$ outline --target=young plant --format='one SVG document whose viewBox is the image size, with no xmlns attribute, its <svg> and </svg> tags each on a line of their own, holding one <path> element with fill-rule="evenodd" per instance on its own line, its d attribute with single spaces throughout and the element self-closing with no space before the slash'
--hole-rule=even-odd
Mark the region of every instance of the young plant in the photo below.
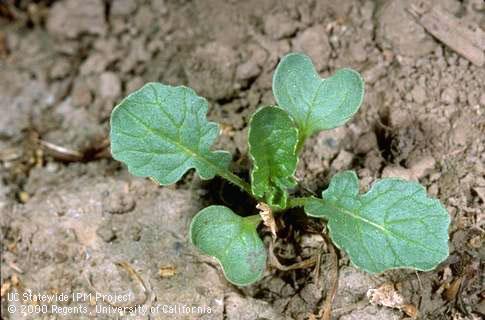
<svg viewBox="0 0 485 320">
<path fill-rule="evenodd" d="M 289 190 L 297 185 L 294 175 L 299 155 L 306 139 L 316 132 L 341 126 L 356 113 L 363 100 L 364 84 L 360 74 L 350 69 L 341 69 L 327 79 L 321 79 L 307 55 L 291 53 L 284 57 L 277 67 L 273 79 L 273 91 L 278 105 L 260 108 L 252 117 L 249 124 L 249 151 L 252 161 L 251 180 L 249 184 L 229 170 L 231 155 L 224 151 L 212 151 L 211 147 L 219 133 L 218 125 L 206 120 L 208 103 L 191 89 L 183 86 L 174 87 L 156 83 L 149 83 L 123 100 L 113 111 L 111 117 L 111 151 L 114 158 L 125 163 L 133 175 L 151 178 L 162 185 L 174 184 L 190 169 L 194 169 L 202 179 L 212 179 L 216 174 L 238 186 L 252 196 L 262 205 L 279 214 L 290 208 L 303 207 L 306 215 L 327 220 L 330 235 L 336 246 L 346 252 L 354 265 L 370 273 L 376 273 L 395 268 L 411 268 L 424 271 L 433 269 L 448 256 L 448 228 L 450 221 L 448 213 L 438 200 L 427 197 L 424 187 L 417 183 L 392 178 L 379 180 L 366 194 L 359 194 L 359 181 L 354 171 L 344 171 L 334 176 L 321 198 L 289 198 Z M 218 259 L 228 281 L 240 286 L 251 284 L 262 277 L 266 264 L 266 250 L 256 230 L 264 215 L 257 214 L 241 217 L 225 206 L 210 206 L 200 211 L 192 220 L 189 237 L 192 243 L 205 253 Z"/>
</svg>

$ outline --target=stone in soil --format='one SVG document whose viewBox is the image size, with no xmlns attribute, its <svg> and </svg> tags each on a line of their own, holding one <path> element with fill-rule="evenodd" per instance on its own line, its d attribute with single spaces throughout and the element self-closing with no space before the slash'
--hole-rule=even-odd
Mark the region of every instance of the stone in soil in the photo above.
<svg viewBox="0 0 485 320">
<path fill-rule="evenodd" d="M 316 25 L 307 29 L 306 29 L 297 35 L 292 42 L 293 51 L 304 52 L 311 57 L 316 69 L 320 71 L 327 66 L 331 50 L 327 34 L 323 25 Z"/>
<path fill-rule="evenodd" d="M 105 34 L 107 30 L 107 25 L 105 19 L 105 7 L 102 0 L 86 0 L 82 1 L 72 0 L 63 0 L 55 3 L 49 11 L 47 23 L 47 30 L 52 33 L 58 35 L 68 38 L 75 38 L 84 33 L 99 35 Z"/>
</svg>

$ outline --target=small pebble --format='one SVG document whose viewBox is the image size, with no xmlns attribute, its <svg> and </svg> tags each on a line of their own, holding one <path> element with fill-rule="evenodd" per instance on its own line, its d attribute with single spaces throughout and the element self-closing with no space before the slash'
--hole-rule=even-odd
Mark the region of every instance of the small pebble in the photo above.
<svg viewBox="0 0 485 320">
<path fill-rule="evenodd" d="M 482 107 L 485 107 L 485 92 L 483 93 L 482 93 L 480 97 L 479 102 Z"/>
<path fill-rule="evenodd" d="M 109 222 L 108 224 L 104 224 L 97 229 L 96 232 L 97 235 L 106 242 L 110 242 L 116 239 L 116 234 L 112 227 L 112 226 Z"/>
<path fill-rule="evenodd" d="M 30 198 L 30 196 L 27 192 L 23 191 L 20 191 L 18 194 L 18 198 L 21 203 L 27 203 Z"/>
<path fill-rule="evenodd" d="M 264 30 L 267 35 L 275 40 L 278 40 L 290 36 L 296 32 L 297 26 L 296 22 L 291 19 L 287 14 L 281 13 L 277 13 L 272 15 L 266 16 L 264 23 Z"/>
<path fill-rule="evenodd" d="M 117 75 L 115 73 L 111 72 L 106 72 L 100 75 L 100 86 L 99 91 L 100 95 L 104 98 L 117 98 L 121 93 L 121 82 Z"/>
<path fill-rule="evenodd" d="M 346 169 L 351 165 L 353 158 L 353 154 L 344 150 L 341 150 L 338 155 L 336 159 L 332 162 L 332 168 L 338 171 L 340 171 Z"/>
<path fill-rule="evenodd" d="M 400 166 L 389 166 L 385 167 L 382 173 L 382 178 L 391 177 L 401 178 L 405 180 L 411 180 L 413 177 L 411 170 L 404 168 Z"/>
<path fill-rule="evenodd" d="M 420 179 L 426 176 L 434 168 L 436 164 L 436 160 L 431 156 L 428 156 L 421 158 L 414 162 L 410 164 L 410 169 L 415 179 Z"/>
<path fill-rule="evenodd" d="M 414 87 L 411 93 L 413 100 L 419 104 L 421 104 L 425 102 L 426 100 L 426 92 L 423 87 L 418 85 Z"/>
<path fill-rule="evenodd" d="M 110 13 L 113 16 L 126 16 L 131 14 L 136 10 L 137 6 L 137 4 L 135 0 L 117 0 L 112 2 Z"/>
<path fill-rule="evenodd" d="M 238 66 L 236 70 L 236 78 L 240 80 L 246 80 L 257 77 L 260 73 L 261 72 L 261 68 L 254 62 L 250 60 Z"/>
<path fill-rule="evenodd" d="M 452 88 L 453 87 L 449 87 L 444 90 L 443 91 L 441 95 L 441 101 L 446 104 L 452 104 L 456 102 L 457 96 L 456 89 Z"/>
</svg>

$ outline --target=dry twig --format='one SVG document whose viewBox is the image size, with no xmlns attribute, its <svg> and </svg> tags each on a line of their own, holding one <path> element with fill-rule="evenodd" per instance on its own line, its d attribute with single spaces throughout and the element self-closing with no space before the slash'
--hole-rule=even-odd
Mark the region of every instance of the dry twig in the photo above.
<svg viewBox="0 0 485 320">
<path fill-rule="evenodd" d="M 332 308 L 333 301 L 335 297 L 338 287 L 338 270 L 339 272 L 338 263 L 338 257 L 334 247 L 331 241 L 325 233 L 324 235 L 325 239 L 327 243 L 330 253 L 332 262 L 332 268 L 330 274 L 330 288 L 327 293 L 322 311 L 320 312 L 322 313 L 321 320 L 331 320 Z"/>
<path fill-rule="evenodd" d="M 469 25 L 462 19 L 457 18 L 437 5 L 432 6 L 426 1 L 420 0 L 416 0 L 411 3 L 408 10 L 425 29 L 436 38 L 477 66 L 482 67 L 485 63 L 485 32 L 475 25 Z"/>
<path fill-rule="evenodd" d="M 149 296 L 151 296 L 151 288 L 145 282 L 137 272 L 127 262 L 123 261 L 121 262 L 117 262 L 114 264 L 121 268 L 122 268 L 138 283 L 142 290 L 144 297 L 140 299 L 142 301 L 136 301 L 128 305 L 117 305 L 108 301 L 103 301 L 114 307 L 132 307 L 138 305 L 144 305 L 147 301 Z M 86 278 L 89 286 L 94 293 L 99 293 L 102 295 L 106 295 L 101 291 L 96 288 L 93 283 L 90 275 L 87 275 Z"/>
<path fill-rule="evenodd" d="M 289 266 L 282 265 L 274 254 L 273 248 L 273 244 L 271 242 L 269 245 L 269 252 L 270 264 L 277 269 L 283 271 L 287 271 L 307 268 L 315 265 L 317 262 L 318 257 L 316 256 L 311 257 L 303 261 L 296 263 L 293 264 Z"/>
</svg>

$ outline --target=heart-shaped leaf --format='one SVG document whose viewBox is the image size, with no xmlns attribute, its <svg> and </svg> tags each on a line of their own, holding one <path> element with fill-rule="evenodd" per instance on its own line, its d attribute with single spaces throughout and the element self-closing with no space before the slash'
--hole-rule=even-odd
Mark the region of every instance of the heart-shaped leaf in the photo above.
<svg viewBox="0 0 485 320">
<path fill-rule="evenodd" d="M 227 207 L 221 206 L 211 206 L 202 210 L 193 218 L 190 229 L 190 238 L 193 244 L 205 253 L 216 258 L 220 263 L 223 269 L 226 279 L 232 283 L 241 286 L 248 285 L 260 279 L 265 269 L 266 263 L 266 251 L 263 243 L 257 233 L 256 228 L 261 220 L 259 216 L 253 216 L 244 218 L 237 215 Z"/>
<path fill-rule="evenodd" d="M 129 171 L 136 176 L 151 177 L 162 185 L 172 184 L 179 180 L 188 169 L 195 168 L 202 179 L 209 179 L 227 170 L 231 158 L 230 154 L 224 151 L 209 151 L 219 132 L 218 125 L 207 121 L 206 116 L 208 105 L 206 100 L 200 97 L 191 89 L 183 86 L 175 87 L 165 85 L 158 83 L 149 83 L 127 97 L 113 111 L 111 117 L 111 151 L 114 158 L 127 164 Z"/>
<path fill-rule="evenodd" d="M 364 83 L 359 73 L 350 69 L 339 69 L 331 78 L 321 79 L 310 58 L 304 54 L 296 53 L 291 53 L 282 58 L 273 76 L 273 91 L 278 105 L 287 110 L 297 123 L 301 142 L 316 131 L 331 129 L 342 125 L 355 114 L 363 101 L 364 89 Z"/>
<path fill-rule="evenodd" d="M 249 151 L 254 164 L 251 173 L 251 185 L 253 194 L 258 197 L 265 199 L 266 203 L 277 206 L 281 208 L 285 208 L 288 195 L 287 188 L 295 187 L 296 183 L 294 176 L 298 159 L 296 152 L 296 148 L 298 141 L 298 132 L 293 121 L 286 111 L 277 107 L 264 107 L 256 112 L 250 120 L 249 139 Z"/>
<path fill-rule="evenodd" d="M 333 177 L 328 189 L 322 193 L 322 199 L 313 198 L 306 203 L 305 211 L 309 216 L 327 219 L 331 237 L 335 244 L 348 253 L 352 262 L 357 266 L 371 273 L 381 272 L 388 269 L 407 267 L 425 271 L 433 269 L 448 256 L 448 230 L 450 218 L 446 210 L 438 200 L 427 197 L 425 189 L 418 183 L 405 181 L 398 179 L 384 179 L 375 183 L 369 192 L 363 195 L 359 195 L 359 185 L 357 175 L 352 171 L 345 171 Z"/>
</svg>

